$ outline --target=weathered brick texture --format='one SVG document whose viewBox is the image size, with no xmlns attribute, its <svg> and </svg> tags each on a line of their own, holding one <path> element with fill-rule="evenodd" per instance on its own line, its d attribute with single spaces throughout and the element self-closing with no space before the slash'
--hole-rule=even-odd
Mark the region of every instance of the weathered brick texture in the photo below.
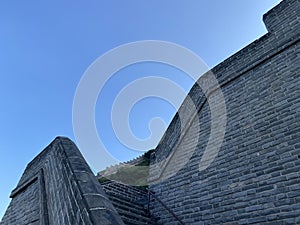
<svg viewBox="0 0 300 225">
<path fill-rule="evenodd" d="M 112 203 L 120 215 L 122 219 L 126 225 L 142 225 L 140 224 L 148 225 L 146 224 L 152 225 L 156 224 L 154 220 L 150 218 L 150 215 L 148 209 L 148 192 L 145 190 L 113 181 L 107 181 L 103 183 L 102 182 L 102 186 Z"/>
<path fill-rule="evenodd" d="M 265 35 L 212 69 L 218 80 L 225 98 L 227 113 L 227 123 L 225 137 L 218 155 L 210 166 L 203 171 L 199 171 L 199 164 L 208 141 L 211 127 L 211 110 L 203 93 L 196 83 L 188 95 L 193 99 L 199 110 L 194 119 L 187 108 L 181 108 L 191 121 L 183 125 L 177 113 L 165 135 L 152 156 L 152 169 L 149 181 L 152 182 L 151 188 L 164 203 L 187 224 L 293 224 L 300 223 L 300 69 L 300 50 L 299 46 L 300 34 L 300 5 L 298 0 L 285 0 L 264 15 L 264 21 L 269 32 Z M 160 224 L 170 225 L 179 224 L 157 201 L 151 201 L 151 212 Z M 188 162 L 184 165 L 177 164 L 186 157 L 185 152 L 193 151 L 191 144 L 194 139 L 198 140 L 197 146 Z M 177 159 L 172 163 L 161 163 L 170 155 L 176 155 Z M 165 180 L 178 166 L 182 168 L 175 175 Z M 199 132 L 195 132 L 195 127 L 199 120 L 201 127 Z M 185 126 L 182 130 L 186 133 L 183 137 L 180 132 L 180 126 Z M 205 75 L 199 79 L 206 79 Z"/>
<path fill-rule="evenodd" d="M 159 199 L 185 223 L 193 225 L 212 224 L 300 224 L 300 55 L 300 0 L 284 0 L 262 17 L 269 32 L 221 63 L 205 75 L 194 85 L 185 101 L 172 121 L 162 140 L 151 157 L 151 164 L 149 180 L 151 190 L 157 198 L 152 197 L 150 203 L 151 220 L 145 212 L 146 192 L 114 182 L 108 182 L 104 184 L 105 193 L 75 145 L 68 138 L 57 138 L 28 165 L 18 185 L 11 195 L 12 199 L 0 225 L 47 224 L 61 225 L 74 224 L 124 224 L 122 220 L 128 224 L 150 224 L 157 220 L 157 224 L 170 225 L 179 224 L 157 199 Z M 224 96 L 227 111 L 226 116 L 226 130 L 223 142 L 216 158 L 208 167 L 199 167 L 208 143 L 218 145 L 218 140 L 210 139 L 212 127 L 216 125 L 212 120 L 213 112 L 220 109 L 208 103 L 215 101 L 216 90 L 213 85 L 203 91 L 198 84 L 206 84 L 211 85 L 209 77 L 212 73 L 216 76 Z M 188 102 L 190 98 L 197 107 L 197 112 L 193 111 Z M 193 146 L 195 139 L 197 146 Z"/>
<path fill-rule="evenodd" d="M 93 174 L 79 151 L 72 141 L 66 138 L 58 137 L 28 165 L 17 187 L 11 194 L 12 200 L 2 220 L 1 225 L 49 224 L 58 225 L 95 224 L 109 224 L 113 225 L 120 224 L 124 224 L 115 209 L 112 205 L 96 178 Z"/>
</svg>

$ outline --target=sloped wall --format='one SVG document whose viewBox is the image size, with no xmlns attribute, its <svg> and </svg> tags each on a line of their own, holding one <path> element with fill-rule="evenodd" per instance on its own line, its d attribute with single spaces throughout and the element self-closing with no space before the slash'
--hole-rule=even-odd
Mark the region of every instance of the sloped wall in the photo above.
<svg viewBox="0 0 300 225">
<path fill-rule="evenodd" d="M 196 83 L 189 94 L 197 106 L 198 114 L 194 118 L 184 103 L 180 112 L 193 120 L 182 123 L 177 113 L 152 158 L 151 172 L 149 180 L 152 184 L 149 188 L 179 217 L 187 224 L 274 224 L 300 223 L 300 72 L 300 50 L 299 46 L 300 34 L 300 4 L 298 0 L 285 0 L 264 15 L 263 19 L 269 32 L 211 70 L 219 81 L 225 99 L 227 114 L 227 120 L 226 131 L 223 143 L 218 155 L 209 167 L 200 172 L 198 164 L 201 160 L 211 132 L 211 112 L 206 97 Z M 151 203 L 151 214 L 162 224 L 179 224 L 156 200 Z M 186 157 L 185 153 L 193 150 L 189 143 L 196 139 L 197 146 L 187 164 L 183 165 L 177 164 Z M 167 178 L 179 166 L 183 166 L 174 176 Z M 201 127 L 198 132 L 195 128 L 199 121 Z M 172 156 L 176 155 L 177 159 L 172 162 Z M 170 156 L 170 161 L 162 161 Z M 181 135 L 181 126 L 185 134 Z M 213 95 L 213 91 L 209 95 L 208 99 Z M 207 75 L 200 78 L 205 80 Z"/>
<path fill-rule="evenodd" d="M 102 189 L 96 178 L 92 173 L 86 162 L 73 142 L 66 138 L 58 137 L 28 165 L 17 187 L 11 194 L 12 200 L 2 220 L 1 225 L 17 225 L 40 224 L 44 225 L 51 224 L 67 225 L 86 224 L 112 224 L 110 225 L 124 224 Z"/>
</svg>

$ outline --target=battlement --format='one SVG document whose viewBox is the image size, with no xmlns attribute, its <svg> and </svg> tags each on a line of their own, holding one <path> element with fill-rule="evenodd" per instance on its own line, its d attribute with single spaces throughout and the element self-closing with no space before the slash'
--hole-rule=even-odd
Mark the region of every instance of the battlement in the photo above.
<svg viewBox="0 0 300 225">
<path fill-rule="evenodd" d="M 285 0 L 287 1 L 283 1 L 279 4 L 263 15 L 263 20 L 267 29 L 269 33 L 277 33 L 277 35 L 283 35 L 287 32 L 293 30 L 295 31 L 300 29 L 299 7 L 300 2 L 297 0 Z"/>
</svg>

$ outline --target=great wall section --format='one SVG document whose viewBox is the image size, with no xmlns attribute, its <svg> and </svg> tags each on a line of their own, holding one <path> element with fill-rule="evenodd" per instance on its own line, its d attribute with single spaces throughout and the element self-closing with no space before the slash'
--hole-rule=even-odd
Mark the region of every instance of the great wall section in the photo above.
<svg viewBox="0 0 300 225">
<path fill-rule="evenodd" d="M 45 149 L 28 164 L 17 186 L 11 193 L 11 202 L 2 220 L 0 225 L 65 225 L 94 224 L 109 225 L 128 224 L 132 225 L 149 224 L 175 225 L 180 224 L 196 225 L 207 224 L 300 224 L 300 50 L 299 46 L 300 36 L 300 0 L 284 0 L 262 17 L 269 32 L 212 69 L 220 85 L 226 104 L 226 130 L 222 144 L 217 155 L 208 167 L 203 167 L 204 152 L 208 143 L 212 125 L 211 111 L 208 98 L 213 98 L 216 89 L 212 87 L 204 93 L 198 84 L 206 81 L 210 73 L 203 75 L 190 91 L 189 96 L 197 107 L 197 113 L 192 113 L 185 101 L 168 128 L 163 138 L 150 157 L 150 168 L 147 187 L 143 189 L 108 180 L 100 183 L 92 172 L 74 143 L 66 138 L 58 137 Z M 198 131 L 194 125 L 200 123 L 202 128 Z M 195 150 L 191 144 L 195 139 L 197 143 Z M 173 175 L 176 166 L 181 168 Z M 114 166 L 112 170 L 117 170 L 120 166 Z M 186 116 L 181 119 L 178 114 Z"/>
</svg>

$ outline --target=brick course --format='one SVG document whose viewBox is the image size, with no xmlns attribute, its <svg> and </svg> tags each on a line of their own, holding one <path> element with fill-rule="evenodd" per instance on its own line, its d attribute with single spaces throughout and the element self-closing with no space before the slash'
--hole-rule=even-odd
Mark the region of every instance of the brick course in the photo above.
<svg viewBox="0 0 300 225">
<path fill-rule="evenodd" d="M 151 156 L 150 183 L 149 189 L 186 224 L 196 225 L 207 224 L 300 224 L 300 62 L 299 58 L 300 54 L 300 0 L 284 0 L 262 17 L 269 32 L 215 67 L 205 75 L 194 85 L 185 101 L 172 121 L 163 138 Z M 146 192 L 121 184 L 109 182 L 100 185 L 75 145 L 69 139 L 58 137 L 28 165 L 17 187 L 11 194 L 12 200 L 0 224 L 4 225 L 13 224 L 58 224 L 63 225 L 72 224 L 125 224 L 155 224 L 173 225 L 179 224 L 154 197 L 150 202 L 151 220 L 144 213 Z M 213 73 L 216 77 L 224 96 L 227 112 L 226 132 L 221 148 L 213 162 L 207 168 L 199 167 L 210 136 L 212 124 L 211 118 L 214 108 L 210 108 L 209 101 L 214 98 L 216 92 L 213 86 L 203 92 L 198 83 L 209 83 L 208 77 Z M 198 111 L 194 113 L 188 105 L 188 99 L 192 99 Z M 195 139 L 198 143 L 194 152 L 192 143 Z M 173 173 L 177 168 L 182 168 L 174 175 Z M 196 127 L 200 122 L 201 128 Z"/>
<path fill-rule="evenodd" d="M 184 105 L 181 109 L 191 120 L 189 125 L 184 124 L 186 134 L 182 137 L 179 128 L 184 125 L 177 114 L 152 157 L 152 169 L 149 181 L 153 183 L 150 187 L 166 205 L 187 224 L 291 224 L 300 223 L 300 128 L 300 70 L 299 49 L 300 25 L 299 21 L 300 9 L 299 1 L 293 0 L 285 0 L 264 15 L 264 21 L 269 32 L 234 55 L 212 69 L 218 80 L 225 98 L 227 111 L 227 123 L 224 141 L 218 155 L 211 165 L 203 171 L 199 171 L 199 164 L 208 141 L 211 127 L 211 113 L 206 97 L 196 83 L 189 94 L 199 109 L 197 115 L 193 118 Z M 177 161 L 185 157 L 184 151 L 189 151 L 191 140 L 198 139 L 197 148 L 186 165 L 171 178 L 163 179 L 179 165 L 175 163 L 163 164 L 162 160 L 179 151 L 181 155 Z M 159 224 L 177 224 L 172 216 L 166 212 L 159 203 L 154 201 L 151 206 L 151 213 L 157 219 Z M 200 132 L 195 132 L 194 126 L 199 120 L 201 125 Z M 199 79 L 206 79 L 205 76 Z"/>
<path fill-rule="evenodd" d="M 96 178 L 93 174 L 79 151 L 73 142 L 66 138 L 58 137 L 28 165 L 18 184 L 16 189 L 11 194 L 12 200 L 0 224 L 5 225 L 41 224 L 45 225 L 50 224 L 68 225 L 85 224 L 112 224 L 110 225 L 124 224 L 119 215 L 109 200 Z"/>
</svg>

